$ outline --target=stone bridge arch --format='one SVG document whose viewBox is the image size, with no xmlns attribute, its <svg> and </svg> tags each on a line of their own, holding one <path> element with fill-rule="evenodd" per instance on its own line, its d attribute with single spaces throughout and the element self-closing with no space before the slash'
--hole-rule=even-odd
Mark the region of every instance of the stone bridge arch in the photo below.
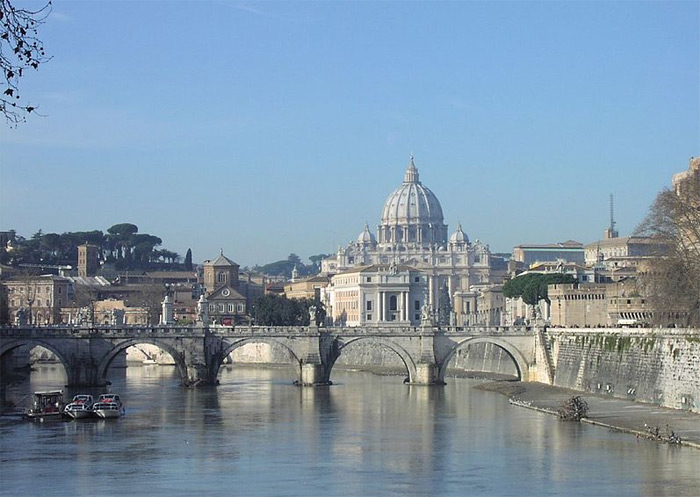
<svg viewBox="0 0 700 497">
<path fill-rule="evenodd" d="M 221 354 L 216 357 L 216 363 L 211 365 L 213 375 L 212 378 L 217 380 L 220 369 L 226 357 L 234 351 L 239 348 L 249 344 L 257 344 L 262 343 L 267 344 L 273 347 L 279 347 L 288 352 L 292 359 L 297 371 L 297 381 L 301 381 L 301 366 L 302 362 L 297 353 L 287 344 L 280 340 L 273 337 L 268 337 L 256 336 L 229 341 L 224 340 L 222 344 Z"/>
<path fill-rule="evenodd" d="M 471 337 L 460 341 L 448 352 L 438 365 L 438 380 L 444 381 L 448 364 L 458 351 L 471 345 L 482 343 L 495 345 L 504 351 L 511 359 L 514 363 L 517 371 L 518 377 L 520 381 L 524 381 L 528 378 L 529 363 L 521 351 L 516 347 L 503 339 L 492 337 Z"/>
<path fill-rule="evenodd" d="M 69 359 L 61 349 L 46 341 L 39 338 L 30 338 L 26 339 L 18 339 L 0 346 L 0 361 L 4 361 L 6 359 L 6 355 L 14 350 L 24 346 L 29 346 L 30 350 L 36 346 L 40 346 L 52 352 L 57 358 L 63 367 L 69 383 L 75 374 L 74 368 L 73 368 Z M 3 368 L 8 365 L 4 364 L 0 368 L 1 371 L 5 371 Z"/>
<path fill-rule="evenodd" d="M 381 337 L 362 337 L 355 337 L 344 340 L 340 337 L 335 339 L 335 345 L 326 365 L 325 372 L 326 376 L 325 380 L 330 383 L 330 376 L 333 368 L 337 360 L 341 357 L 343 349 L 355 343 L 362 341 L 389 349 L 398 355 L 406 368 L 408 376 L 409 382 L 414 382 L 416 377 L 416 364 L 410 353 L 403 347 L 391 340 Z"/>
<path fill-rule="evenodd" d="M 184 385 L 188 379 L 187 371 L 187 367 L 180 351 L 164 341 L 158 339 L 144 338 L 135 338 L 116 343 L 99 361 L 97 367 L 97 380 L 103 385 L 107 380 L 107 375 L 109 367 L 116 356 L 130 347 L 142 344 L 148 344 L 156 346 L 168 353 L 173 358 Z"/>
</svg>

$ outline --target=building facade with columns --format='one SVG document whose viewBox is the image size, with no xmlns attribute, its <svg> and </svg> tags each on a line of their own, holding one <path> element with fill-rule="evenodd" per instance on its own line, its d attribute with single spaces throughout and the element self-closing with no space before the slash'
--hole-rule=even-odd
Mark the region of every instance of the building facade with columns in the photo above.
<svg viewBox="0 0 700 497">
<path fill-rule="evenodd" d="M 475 285 L 501 283 L 507 271 L 504 260 L 492 255 L 488 246 L 478 240 L 470 241 L 460 223 L 454 232 L 448 236 L 448 227 L 445 222 L 441 205 L 436 195 L 420 182 L 418 169 L 411 157 L 402 182 L 388 197 L 383 206 L 380 222 L 374 235 L 367 224 L 355 242 L 338 249 L 337 253 L 322 261 L 322 274 L 329 275 L 344 273 L 362 267 L 377 265 L 388 266 L 392 264 L 411 267 L 424 275 L 427 288 L 427 304 L 440 323 L 462 325 L 453 310 L 453 302 L 456 293 L 469 291 Z"/>
<path fill-rule="evenodd" d="M 423 308 L 427 292 L 427 278 L 422 272 L 408 266 L 392 264 L 376 264 L 356 268 L 334 275 L 329 286 L 323 290 L 323 300 L 326 307 L 328 324 L 342 326 L 386 325 L 417 326 L 421 324 Z"/>
</svg>

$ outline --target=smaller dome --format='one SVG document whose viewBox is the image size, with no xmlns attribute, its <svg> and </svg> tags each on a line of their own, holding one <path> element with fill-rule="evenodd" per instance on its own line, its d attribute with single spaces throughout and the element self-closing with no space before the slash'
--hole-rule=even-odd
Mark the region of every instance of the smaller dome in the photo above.
<svg viewBox="0 0 700 497">
<path fill-rule="evenodd" d="M 449 240 L 450 244 L 468 244 L 469 240 L 467 236 L 462 229 L 461 223 L 459 223 L 456 231 L 451 235 Z"/>
<path fill-rule="evenodd" d="M 365 227 L 362 233 L 358 236 L 357 241 L 360 244 L 366 245 L 370 244 L 372 245 L 376 245 L 376 238 L 371 232 L 367 223 L 366 223 Z"/>
</svg>

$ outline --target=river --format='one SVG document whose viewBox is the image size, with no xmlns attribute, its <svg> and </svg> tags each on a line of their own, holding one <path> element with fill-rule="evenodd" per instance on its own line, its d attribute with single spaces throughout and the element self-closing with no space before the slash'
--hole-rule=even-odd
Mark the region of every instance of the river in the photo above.
<svg viewBox="0 0 700 497">
<path fill-rule="evenodd" d="M 659 444 L 586 424 L 560 422 L 553 416 L 509 405 L 504 396 L 475 389 L 476 380 L 450 378 L 446 387 L 412 387 L 402 384 L 402 377 L 377 376 L 369 373 L 333 371 L 333 387 L 301 388 L 291 384 L 295 372 L 287 368 L 272 369 L 237 367 L 223 368 L 217 388 L 183 389 L 173 366 L 137 366 L 111 371 L 111 391 L 121 394 L 127 409 L 122 419 L 35 423 L 7 417 L 0 418 L 0 496 L 181 496 L 204 495 L 261 496 L 616 496 L 700 496 L 700 452 L 691 448 Z M 65 380 L 61 366 L 40 366 L 26 383 L 13 388 L 11 396 L 60 387 Z"/>
</svg>

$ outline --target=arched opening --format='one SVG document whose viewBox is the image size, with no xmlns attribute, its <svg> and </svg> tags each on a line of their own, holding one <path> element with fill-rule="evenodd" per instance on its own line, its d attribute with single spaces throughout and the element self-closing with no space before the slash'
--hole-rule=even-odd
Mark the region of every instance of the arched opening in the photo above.
<svg viewBox="0 0 700 497">
<path fill-rule="evenodd" d="M 138 388 L 150 385 L 163 385 L 167 384 L 177 386 L 187 377 L 186 367 L 176 350 L 157 340 L 134 339 L 122 343 L 111 350 L 100 360 L 97 371 L 98 382 L 107 385 L 111 391 L 118 393 L 132 387 Z"/>
<path fill-rule="evenodd" d="M 473 378 L 485 378 L 497 380 L 518 380 L 522 379 L 527 367 L 527 363 L 521 353 L 514 347 L 507 343 L 497 339 L 485 338 L 472 338 L 464 341 L 455 346 L 440 366 L 439 375 L 441 379 L 449 375 Z"/>
<path fill-rule="evenodd" d="M 336 348 L 337 353 L 328 368 L 329 381 L 334 370 L 346 372 L 362 372 L 398 378 L 412 380 L 415 373 L 415 365 L 409 354 L 403 348 L 388 340 L 378 339 L 374 337 L 360 337 L 343 342 L 339 341 Z"/>
<path fill-rule="evenodd" d="M 67 362 L 60 352 L 49 345 L 40 341 L 15 342 L 4 347 L 0 353 L 0 410 L 16 408 L 29 407 L 32 393 L 38 391 L 63 390 L 68 381 Z"/>
<path fill-rule="evenodd" d="M 250 338 L 238 340 L 225 347 L 222 354 L 222 358 L 215 375 L 220 385 L 229 385 L 235 383 L 280 383 L 291 384 L 300 379 L 300 369 L 301 361 L 289 347 L 273 339 L 267 339 L 262 338 Z"/>
</svg>

